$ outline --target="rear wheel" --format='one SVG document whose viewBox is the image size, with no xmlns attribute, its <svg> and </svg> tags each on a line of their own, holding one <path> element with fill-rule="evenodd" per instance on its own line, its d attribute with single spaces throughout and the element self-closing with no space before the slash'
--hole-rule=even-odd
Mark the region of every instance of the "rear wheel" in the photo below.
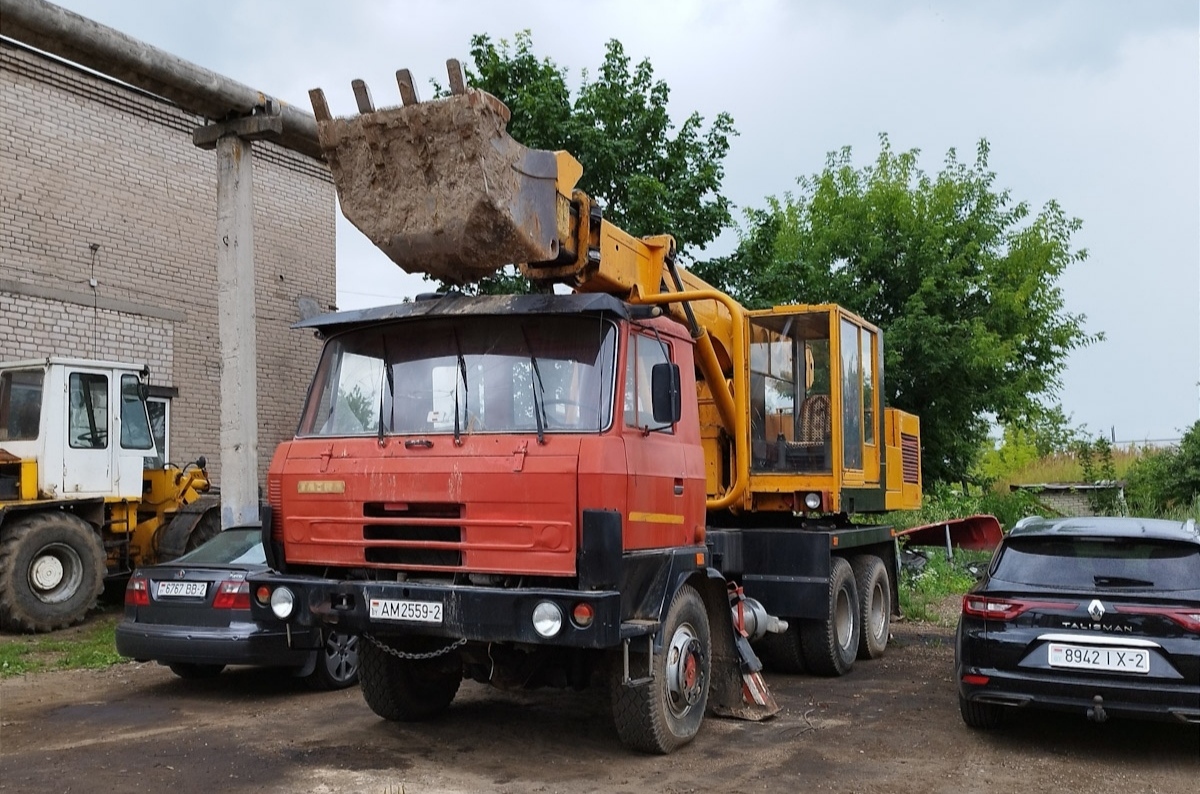
<svg viewBox="0 0 1200 794">
<path fill-rule="evenodd" d="M 358 682 L 359 661 L 358 656 L 359 636 L 330 631 L 324 634 L 323 648 L 317 652 L 318 656 L 313 672 L 306 678 L 306 682 L 315 689 L 333 690 L 348 687 Z"/>
<path fill-rule="evenodd" d="M 97 532 L 78 516 L 60 511 L 44 511 L 14 519 L 0 542 L 0 628 L 11 631 L 32 632 L 48 632 L 81 622 L 103 589 L 106 570 L 106 556 Z"/>
<path fill-rule="evenodd" d="M 881 657 L 886 650 L 890 631 L 891 601 L 891 586 L 887 568 L 879 557 L 872 555 L 860 555 L 852 558 L 851 563 L 855 576 L 859 604 L 860 640 L 857 652 L 857 659 L 873 659 Z"/>
<path fill-rule="evenodd" d="M 769 633 L 757 642 L 754 648 L 766 667 L 774 671 L 789 674 L 800 674 L 806 672 L 798 619 L 789 618 L 789 627 L 784 633 Z"/>
<path fill-rule="evenodd" d="M 977 729 L 991 729 L 999 726 L 1003 721 L 1005 714 L 1005 707 L 996 704 L 971 701 L 960 694 L 959 699 L 960 714 L 965 724 L 969 727 Z"/>
<path fill-rule="evenodd" d="M 663 651 L 654 655 L 650 682 L 628 687 L 619 678 L 624 669 L 614 665 L 612 687 L 612 703 L 615 727 L 623 743 L 632 748 L 646 752 L 665 754 L 690 741 L 697 733 L 703 720 L 709 694 L 711 667 L 711 642 L 708 618 L 702 599 L 694 588 L 685 584 L 675 594 L 663 625 Z"/>
<path fill-rule="evenodd" d="M 191 680 L 199 680 L 213 678 L 219 675 L 223 670 L 226 665 L 214 664 L 180 663 L 171 663 L 168 668 L 176 675 L 181 678 Z"/>
<path fill-rule="evenodd" d="M 835 556 L 831 561 L 829 596 L 826 619 L 804 621 L 800 628 L 800 636 L 806 664 L 809 671 L 819 675 L 836 676 L 845 674 L 852 669 L 858 651 L 860 630 L 860 609 L 854 573 L 850 564 L 844 559 Z"/>
<path fill-rule="evenodd" d="M 379 716 L 388 720 L 404 722 L 429 719 L 445 711 L 454 699 L 462 679 L 461 660 L 456 653 L 430 659 L 409 659 L 396 656 L 397 652 L 413 653 L 430 650 L 423 647 L 406 647 L 403 652 L 380 639 L 365 638 L 358 646 L 359 680 L 364 698 L 371 709 Z M 409 643 L 415 645 L 426 643 Z"/>
</svg>

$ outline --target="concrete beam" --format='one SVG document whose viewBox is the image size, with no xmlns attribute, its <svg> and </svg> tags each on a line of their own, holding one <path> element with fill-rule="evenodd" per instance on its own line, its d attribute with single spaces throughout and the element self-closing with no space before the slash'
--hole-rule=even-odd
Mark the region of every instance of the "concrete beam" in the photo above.
<svg viewBox="0 0 1200 794">
<path fill-rule="evenodd" d="M 231 133 L 219 138 L 216 144 L 218 175 L 217 194 L 217 270 L 219 333 L 221 352 L 220 398 L 221 402 L 221 515 L 223 528 L 258 523 L 259 517 L 258 468 L 256 317 L 252 187 L 253 169 L 250 142 Z"/>
<path fill-rule="evenodd" d="M 175 102 L 183 109 L 215 121 L 235 116 L 249 116 L 277 102 L 281 127 L 277 142 L 286 147 L 323 161 L 318 141 L 315 118 L 308 113 L 256 90 L 133 38 L 121 32 L 42 0 L 0 0 L 0 34 L 120 80 Z"/>
</svg>

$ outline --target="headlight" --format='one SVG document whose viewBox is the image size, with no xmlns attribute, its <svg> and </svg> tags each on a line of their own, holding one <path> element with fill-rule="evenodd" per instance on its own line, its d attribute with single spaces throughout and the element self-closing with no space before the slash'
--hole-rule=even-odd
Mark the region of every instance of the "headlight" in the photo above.
<svg viewBox="0 0 1200 794">
<path fill-rule="evenodd" d="M 804 500 L 805 506 L 810 510 L 818 510 L 821 506 L 821 495 L 815 492 L 811 492 L 805 495 Z"/>
<path fill-rule="evenodd" d="M 562 611 L 554 602 L 542 601 L 537 604 L 534 610 L 532 619 L 535 630 L 542 637 L 549 638 L 558 634 L 562 627 L 563 619 Z"/>
<path fill-rule="evenodd" d="M 270 600 L 270 606 L 273 613 L 276 617 L 282 620 L 288 619 L 294 611 L 295 597 L 291 590 L 288 587 L 282 586 L 277 588 L 271 593 Z"/>
</svg>

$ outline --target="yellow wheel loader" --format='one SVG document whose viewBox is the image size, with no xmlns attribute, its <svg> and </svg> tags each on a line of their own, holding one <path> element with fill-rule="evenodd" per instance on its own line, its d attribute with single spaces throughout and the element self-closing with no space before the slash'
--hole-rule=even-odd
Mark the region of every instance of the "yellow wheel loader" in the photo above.
<svg viewBox="0 0 1200 794">
<path fill-rule="evenodd" d="M 122 578 L 139 565 L 172 559 L 221 531 L 219 501 L 209 482 L 203 457 L 181 468 L 160 462 L 150 426 L 146 403 L 148 369 L 115 362 L 52 357 L 0 364 L 0 630 L 44 633 L 80 622 L 103 590 L 106 578 Z"/>
</svg>

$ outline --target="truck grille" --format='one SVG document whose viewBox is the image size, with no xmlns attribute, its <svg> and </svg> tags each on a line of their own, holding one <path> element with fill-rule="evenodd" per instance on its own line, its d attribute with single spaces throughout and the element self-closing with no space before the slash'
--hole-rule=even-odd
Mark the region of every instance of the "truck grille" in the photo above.
<svg viewBox="0 0 1200 794">
<path fill-rule="evenodd" d="M 908 434 L 901 434 L 902 470 L 903 483 L 920 484 L 920 454 L 919 441 L 916 436 Z"/>
<path fill-rule="evenodd" d="M 375 502 L 364 504 L 363 540 L 367 542 L 364 551 L 365 562 L 370 563 L 392 565 L 452 567 L 462 567 L 462 552 L 460 548 L 445 548 L 442 544 L 460 545 L 462 541 L 462 527 L 457 523 L 462 517 L 462 505 L 439 503 L 389 503 Z M 368 520 L 373 518 L 384 520 L 377 523 Z"/>
</svg>

